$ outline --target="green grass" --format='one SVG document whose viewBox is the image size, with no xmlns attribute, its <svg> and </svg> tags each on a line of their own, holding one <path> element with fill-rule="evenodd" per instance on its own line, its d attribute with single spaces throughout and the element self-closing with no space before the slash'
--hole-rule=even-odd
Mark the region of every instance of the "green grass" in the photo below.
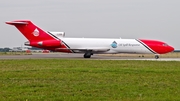
<svg viewBox="0 0 180 101">
<path fill-rule="evenodd" d="M 29 59 L 25 60 L 0 60 L 0 97 L 1 101 L 37 101 L 74 101 L 78 100 L 85 101 L 97 101 L 101 100 L 110 101 L 161 101 L 170 101 L 174 100 L 175 101 L 180 100 L 179 93 L 180 95 L 180 62 L 174 61 L 133 61 L 97 60 L 76 60 L 54 59 Z"/>
</svg>

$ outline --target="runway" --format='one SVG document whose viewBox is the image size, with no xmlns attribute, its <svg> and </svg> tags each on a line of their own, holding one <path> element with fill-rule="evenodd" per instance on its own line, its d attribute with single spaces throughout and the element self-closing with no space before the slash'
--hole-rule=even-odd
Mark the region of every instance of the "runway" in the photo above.
<svg viewBox="0 0 180 101">
<path fill-rule="evenodd" d="M 83 54 L 76 54 L 60 53 L 34 53 L 31 55 L 0 55 L 0 60 L 5 59 L 76 59 L 91 60 L 143 60 L 158 61 L 180 61 L 180 58 L 161 58 L 157 59 L 153 58 L 137 57 L 125 57 L 111 56 L 95 55 L 94 55 L 90 58 L 83 58 Z"/>
</svg>

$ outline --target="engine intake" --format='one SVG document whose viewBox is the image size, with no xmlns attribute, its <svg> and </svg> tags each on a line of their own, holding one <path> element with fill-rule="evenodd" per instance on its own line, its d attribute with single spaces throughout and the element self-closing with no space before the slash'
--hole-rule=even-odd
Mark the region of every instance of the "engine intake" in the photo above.
<svg viewBox="0 0 180 101">
<path fill-rule="evenodd" d="M 48 32 L 58 37 L 65 37 L 65 32 Z"/>
</svg>

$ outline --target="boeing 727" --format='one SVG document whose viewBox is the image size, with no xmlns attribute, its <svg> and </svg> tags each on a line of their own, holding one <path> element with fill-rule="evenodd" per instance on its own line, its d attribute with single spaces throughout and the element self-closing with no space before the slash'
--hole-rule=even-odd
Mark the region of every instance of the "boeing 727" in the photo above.
<svg viewBox="0 0 180 101">
<path fill-rule="evenodd" d="M 35 25 L 29 20 L 18 20 L 14 21 L 10 21 L 6 22 L 6 24 L 13 25 L 29 40 L 25 43 L 25 45 L 45 49 L 51 50 L 52 51 L 70 53 L 82 53 L 84 54 L 84 58 L 89 58 L 94 54 L 113 54 L 124 53 L 143 54 L 155 54 L 155 58 L 157 59 L 159 58 L 159 54 L 163 54 L 171 52 L 175 49 L 174 48 L 166 43 L 161 41 L 156 40 L 136 39 L 121 39 L 115 38 L 117 39 L 109 38 L 66 38 L 64 32 L 50 32 L 42 30 L 42 29 Z"/>
</svg>

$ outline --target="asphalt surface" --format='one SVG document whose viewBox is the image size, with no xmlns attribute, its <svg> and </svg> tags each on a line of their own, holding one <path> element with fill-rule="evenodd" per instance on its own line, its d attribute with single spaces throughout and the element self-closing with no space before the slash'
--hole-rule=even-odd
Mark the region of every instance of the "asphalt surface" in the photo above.
<svg viewBox="0 0 180 101">
<path fill-rule="evenodd" d="M 78 59 L 93 60 L 145 60 L 160 61 L 180 61 L 180 58 L 158 58 L 160 59 L 151 58 L 135 57 L 123 57 L 111 56 L 95 55 L 94 55 L 90 58 L 83 58 L 83 54 L 76 54 L 60 53 L 37 53 L 37 54 L 35 53 L 31 55 L 0 55 L 0 59 L 2 60 L 3 59 Z"/>
</svg>

